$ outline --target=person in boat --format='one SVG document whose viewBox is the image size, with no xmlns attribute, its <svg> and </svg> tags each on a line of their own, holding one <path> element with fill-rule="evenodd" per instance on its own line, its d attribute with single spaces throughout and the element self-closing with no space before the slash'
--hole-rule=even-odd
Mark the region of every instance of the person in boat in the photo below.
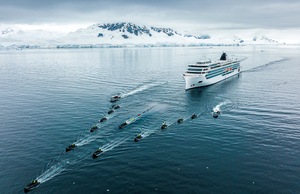
<svg viewBox="0 0 300 194">
<path fill-rule="evenodd" d="M 97 130 L 99 128 L 97 127 L 99 126 L 95 125 L 90 129 L 90 132 L 93 132 Z"/>
<path fill-rule="evenodd" d="M 111 99 L 110 102 L 113 102 L 111 103 L 118 101 L 115 99 Z"/>
<path fill-rule="evenodd" d="M 32 190 L 37 187 L 40 183 L 38 180 L 33 180 L 31 183 L 25 186 L 24 191 L 26 193 Z"/>
<path fill-rule="evenodd" d="M 116 109 L 119 109 L 120 107 L 121 106 L 117 105 L 112 108 Z"/>
<path fill-rule="evenodd" d="M 194 113 L 191 117 L 191 119 L 193 119 L 197 118 L 197 115 L 195 114 Z"/>
<path fill-rule="evenodd" d="M 66 152 L 73 150 L 76 146 L 74 143 L 70 145 L 66 148 Z"/>
<path fill-rule="evenodd" d="M 92 157 L 95 158 L 99 157 L 99 156 L 103 151 L 102 152 L 101 148 L 99 148 L 93 153 Z"/>
<path fill-rule="evenodd" d="M 161 127 L 161 129 L 166 129 L 168 127 L 166 123 L 167 122 L 164 122 Z"/>
<path fill-rule="evenodd" d="M 99 126 L 95 125 L 90 129 L 98 129 L 98 127 Z"/>
<path fill-rule="evenodd" d="M 114 112 L 113 108 L 112 110 L 111 108 L 108 112 L 108 114 L 110 114 Z"/>
<path fill-rule="evenodd" d="M 100 122 L 103 122 L 107 120 L 107 119 L 108 118 L 104 117 L 102 118 L 101 118 Z"/>
<path fill-rule="evenodd" d="M 114 102 L 118 101 L 121 97 L 122 96 L 117 95 L 116 96 L 112 96 L 110 100 L 110 102 Z"/>
<path fill-rule="evenodd" d="M 140 140 L 141 138 L 142 140 L 142 136 L 143 135 L 139 134 L 135 137 Z"/>
<path fill-rule="evenodd" d="M 73 143 L 72 145 L 71 143 L 71 147 L 74 148 L 77 146 Z"/>
<path fill-rule="evenodd" d="M 218 117 L 221 113 L 220 109 L 217 108 L 213 110 L 213 116 L 214 118 L 218 118 Z"/>
<path fill-rule="evenodd" d="M 140 141 L 142 139 L 142 135 L 140 134 L 138 134 L 134 140 L 136 142 Z"/>
<path fill-rule="evenodd" d="M 121 129 L 126 126 L 127 126 L 127 122 L 122 123 L 119 127 L 119 129 Z"/>
<path fill-rule="evenodd" d="M 118 95 L 116 95 L 111 98 L 113 99 L 118 99 L 122 98 Z"/>
<path fill-rule="evenodd" d="M 177 122 L 178 123 L 182 123 L 183 122 L 183 118 L 179 118 Z"/>
</svg>

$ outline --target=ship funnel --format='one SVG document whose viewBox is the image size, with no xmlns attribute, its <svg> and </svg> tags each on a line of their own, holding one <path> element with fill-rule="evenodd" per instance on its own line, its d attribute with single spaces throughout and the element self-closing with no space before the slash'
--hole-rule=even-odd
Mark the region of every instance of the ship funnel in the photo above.
<svg viewBox="0 0 300 194">
<path fill-rule="evenodd" d="M 227 54 L 225 53 L 224 52 L 221 56 L 220 60 L 225 60 L 223 61 L 227 60 Z"/>
</svg>

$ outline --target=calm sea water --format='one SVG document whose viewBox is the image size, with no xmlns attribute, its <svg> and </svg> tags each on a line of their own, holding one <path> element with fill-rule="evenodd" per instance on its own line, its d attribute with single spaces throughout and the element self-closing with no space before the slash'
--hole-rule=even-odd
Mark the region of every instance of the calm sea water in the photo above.
<svg viewBox="0 0 300 194">
<path fill-rule="evenodd" d="M 182 48 L 139 48 L 40 50 L 1 51 L 0 56 L 0 193 L 22 193 L 25 185 L 37 178 L 42 184 L 30 193 L 300 193 L 300 187 L 300 51 L 299 47 L 246 47 Z M 240 75 L 208 87 L 185 91 L 182 75 L 187 65 L 202 58 L 218 59 L 222 51 L 240 58 L 247 58 L 241 64 L 243 71 Z M 101 128 L 92 134 L 88 131 L 101 118 L 106 115 L 111 105 L 109 101 L 110 96 L 120 93 L 123 97 L 118 103 L 121 107 L 108 117 L 108 121 L 97 125 Z M 117 128 L 123 121 L 143 113 L 135 122 L 121 130 Z M 210 113 L 216 105 L 221 108 L 222 114 L 215 120 Z M 100 158 L 92 159 L 91 155 L 100 146 L 104 151 Z M 73 151 L 66 153 L 64 148 L 73 143 L 79 146 Z M 134 137 L 141 132 L 146 136 L 139 142 L 133 142 Z M 165 120 L 170 126 L 165 130 L 160 130 L 160 126 Z M 186 118 L 185 122 L 179 125 L 175 122 L 181 117 Z M 193 120 L 189 118 L 194 113 L 199 114 L 198 118 Z"/>
</svg>

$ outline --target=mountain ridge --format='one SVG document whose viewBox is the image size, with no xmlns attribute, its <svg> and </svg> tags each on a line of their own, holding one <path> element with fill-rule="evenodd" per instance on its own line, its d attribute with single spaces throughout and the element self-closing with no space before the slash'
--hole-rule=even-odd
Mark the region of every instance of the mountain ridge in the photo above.
<svg viewBox="0 0 300 194">
<path fill-rule="evenodd" d="M 119 22 L 117 23 L 99 23 L 93 24 L 85 28 L 81 28 L 75 31 L 60 37 L 51 37 L 51 34 L 36 31 L 31 33 L 23 31 L 19 29 L 13 30 L 13 28 L 8 27 L 4 28 L 0 28 L 0 42 L 1 48 L 5 47 L 10 48 L 18 47 L 25 48 L 67 48 L 114 47 L 139 46 L 213 46 L 236 45 L 259 44 L 283 44 L 264 35 L 259 35 L 243 38 L 236 35 L 228 36 L 213 36 L 203 33 L 196 34 L 182 33 L 170 28 L 139 25 L 129 22 Z M 40 35 L 36 35 L 33 33 L 40 33 Z"/>
</svg>

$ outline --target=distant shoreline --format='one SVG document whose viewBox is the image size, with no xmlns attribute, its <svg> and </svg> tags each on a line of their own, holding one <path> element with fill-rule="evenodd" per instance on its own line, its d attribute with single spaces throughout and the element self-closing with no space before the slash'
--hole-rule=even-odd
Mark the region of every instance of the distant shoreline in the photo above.
<svg viewBox="0 0 300 194">
<path fill-rule="evenodd" d="M 8 46 L 4 46 L 0 45 L 0 50 L 14 50 L 33 49 L 75 49 L 96 48 L 149 48 L 154 47 L 152 48 L 159 47 L 229 47 L 250 46 L 268 46 L 272 47 L 277 46 L 300 46 L 300 44 L 175 44 L 177 43 L 171 44 L 165 44 L 161 43 L 163 44 L 135 44 L 137 45 L 131 44 L 122 44 L 118 45 L 108 44 L 72 44 L 50 45 L 15 45 L 15 44 Z"/>
</svg>

